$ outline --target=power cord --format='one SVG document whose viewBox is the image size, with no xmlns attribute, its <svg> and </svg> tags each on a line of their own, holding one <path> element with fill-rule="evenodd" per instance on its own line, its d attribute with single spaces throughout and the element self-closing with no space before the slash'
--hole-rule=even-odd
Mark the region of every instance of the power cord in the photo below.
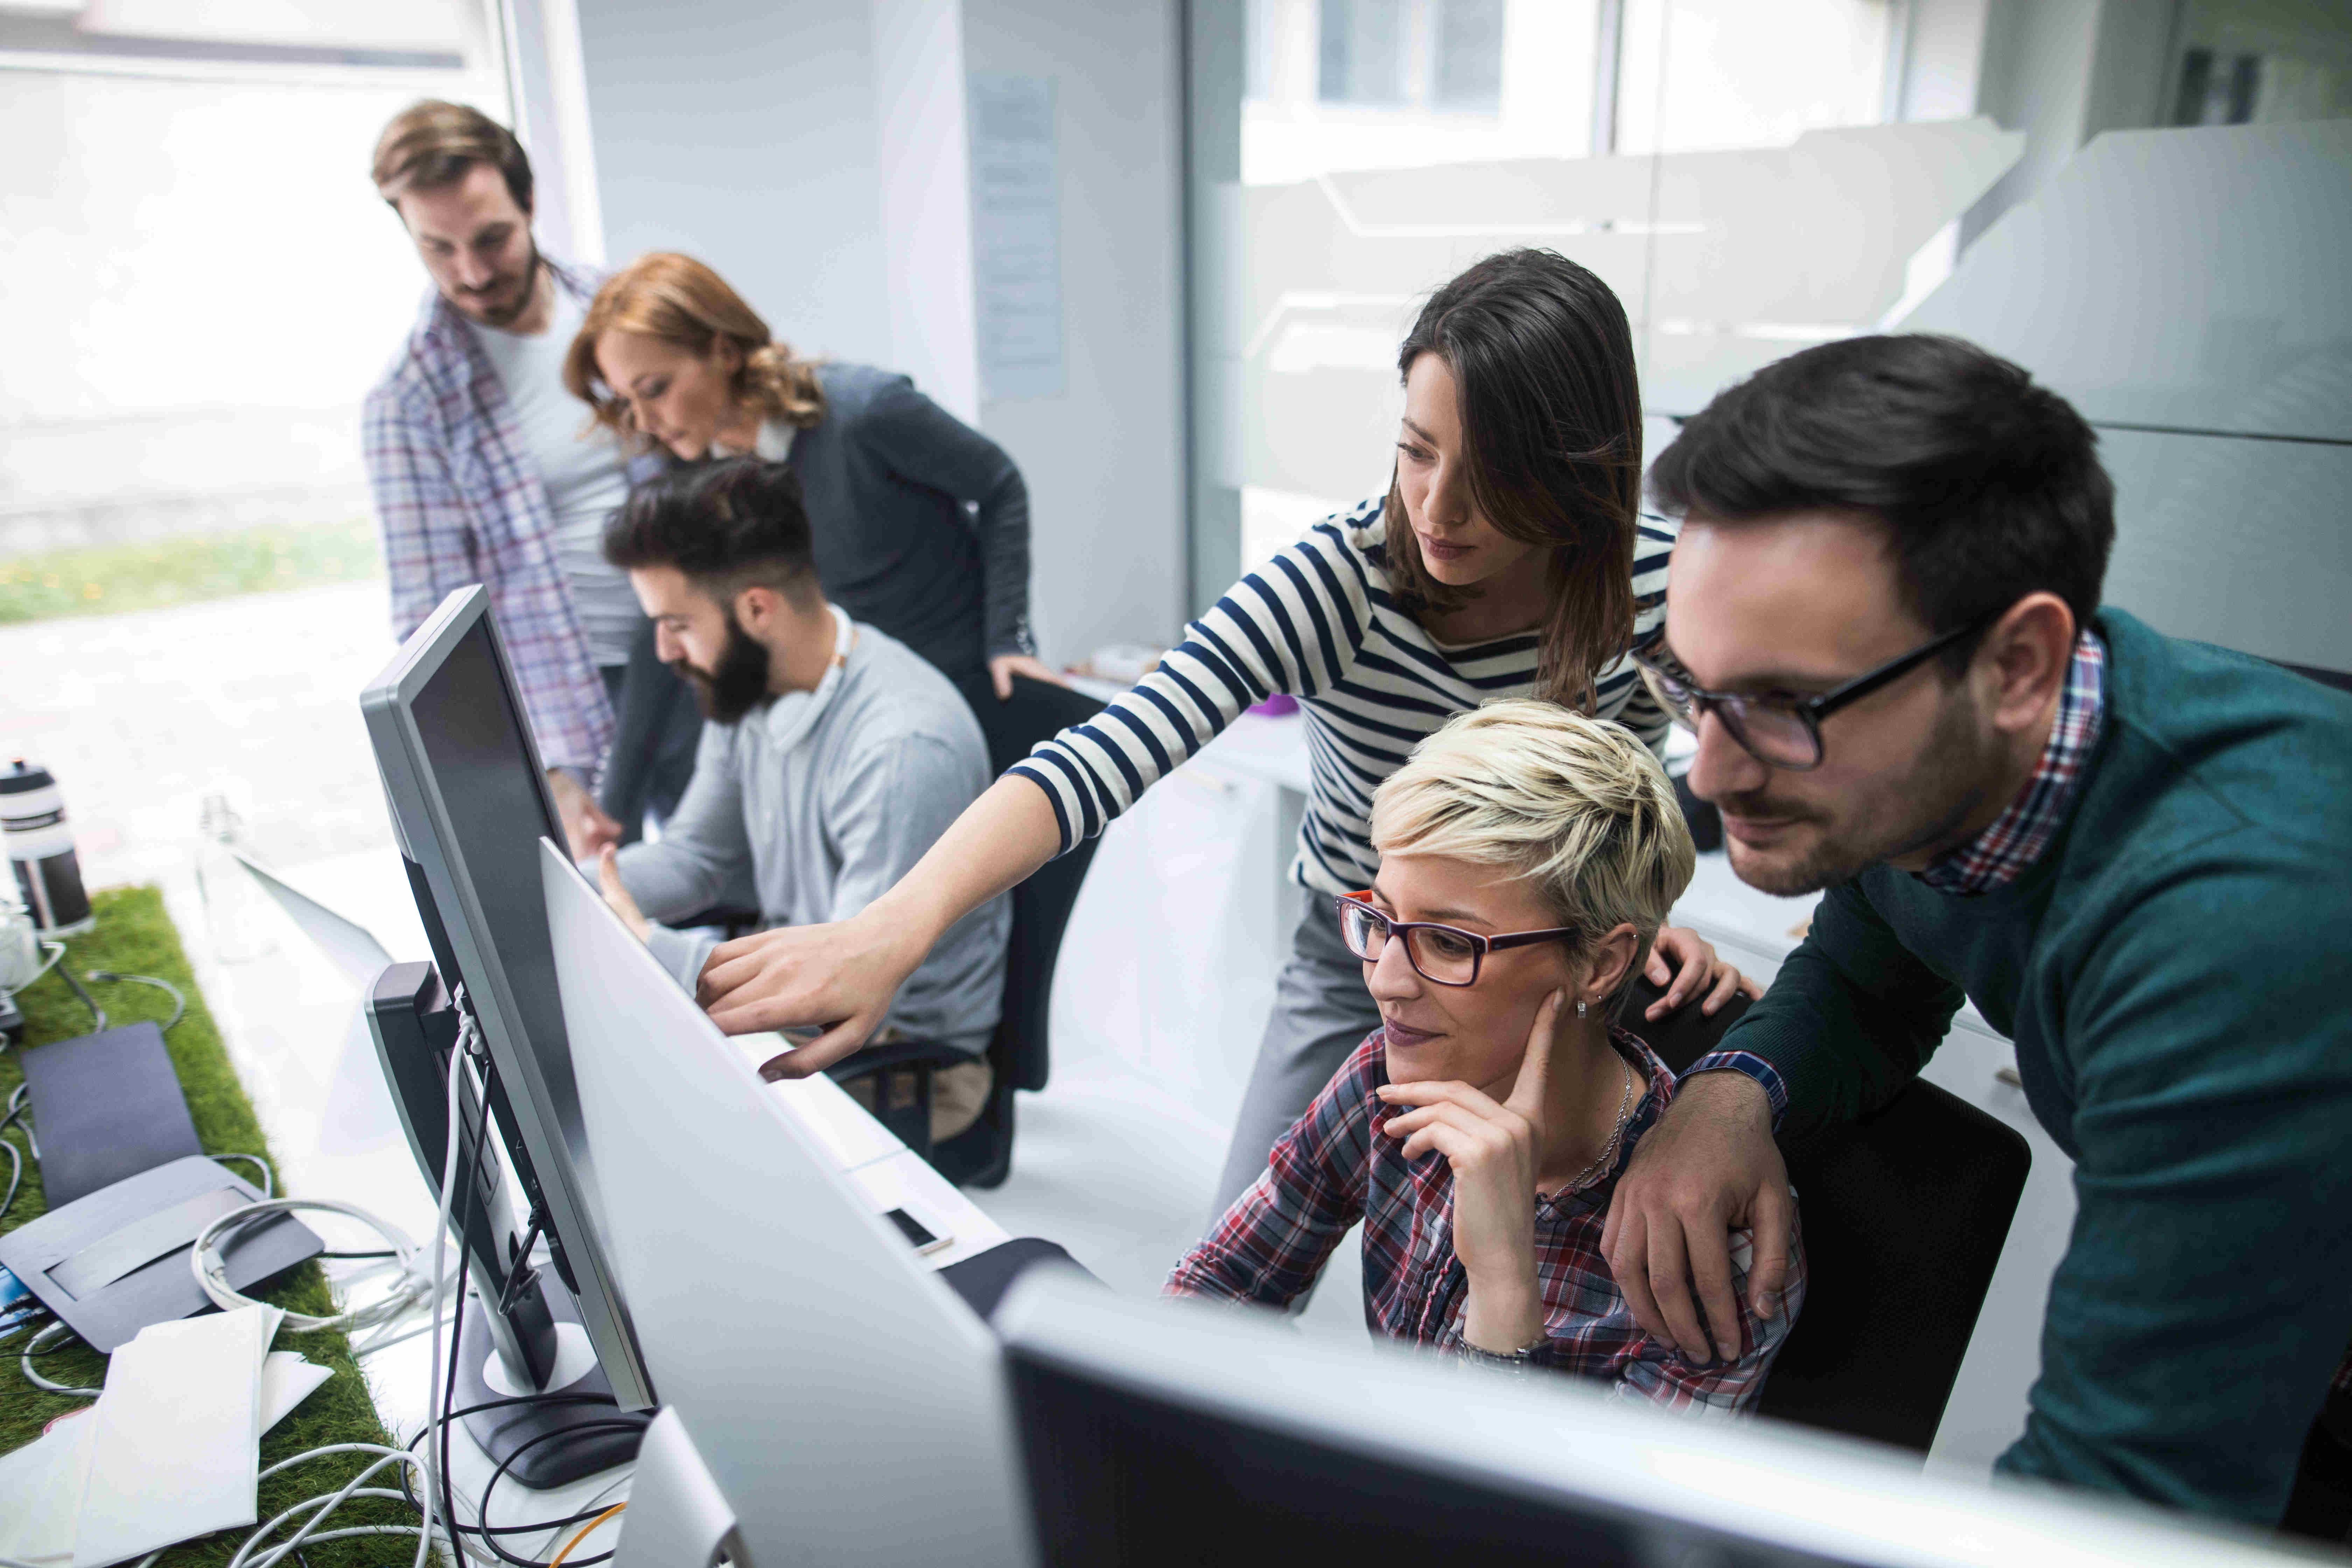
<svg viewBox="0 0 2352 1568">
<path fill-rule="evenodd" d="M 67 947 L 63 942 L 42 940 L 37 944 L 47 956 L 38 968 L 20 984 L 5 990 L 5 994 L 12 998 L 20 994 L 58 965 L 66 954 Z"/>
<path fill-rule="evenodd" d="M 29 1121 L 22 1121 L 28 1108 L 27 1098 L 30 1084 L 20 1082 L 10 1096 L 7 1113 L 5 1119 L 0 1119 L 0 1133 L 4 1133 L 9 1126 L 21 1124 L 33 1156 L 37 1160 L 41 1156 L 36 1131 Z"/>
<path fill-rule="evenodd" d="M 566 1542 L 548 1562 L 547 1568 L 561 1568 L 574 1550 L 605 1521 L 625 1511 L 629 1505 L 625 1501 L 614 1505 L 596 1515 Z"/>
<path fill-rule="evenodd" d="M 618 1410 L 617 1401 L 610 1394 L 554 1393 L 511 1396 L 486 1401 L 444 1413 L 443 1425 L 478 1414 L 499 1409 L 553 1405 L 598 1405 Z M 542 1533 L 581 1523 L 593 1517 L 597 1509 L 593 1500 L 585 1510 L 562 1519 L 521 1524 L 499 1526 L 456 1525 L 459 1535 L 513 1536 Z M 411 1449 L 436 1435 L 435 1426 L 422 1426 L 404 1446 Z M 488 1561 L 478 1550 L 470 1547 L 467 1551 L 478 1561 Z M 421 1507 L 413 1496 L 408 1499 L 412 1507 Z M 401 1484 L 404 1489 L 408 1484 L 404 1471 Z"/>
<path fill-rule="evenodd" d="M 167 1033 L 184 1017 L 186 1010 L 185 995 L 172 983 L 159 977 L 93 969 L 85 973 L 85 978 L 91 982 L 104 984 L 137 984 L 163 990 L 173 999 L 173 1008 L 171 1017 L 160 1025 L 161 1030 Z"/>
<path fill-rule="evenodd" d="M 431 1458 L 377 1444 L 332 1445 L 290 1458 L 261 1472 L 264 1477 L 324 1453 L 358 1451 L 382 1455 L 335 1492 L 317 1496 L 289 1507 L 252 1532 L 232 1558 L 227 1568 L 272 1568 L 307 1542 L 366 1535 L 415 1535 L 417 1543 L 411 1568 L 424 1568 L 436 1537 L 436 1512 L 438 1484 Z M 448 1131 L 427 1290 L 432 1312 L 433 1362 L 428 1387 L 428 1431 L 435 1421 L 441 1379 L 441 1310 L 446 1281 L 446 1247 L 462 1141 L 457 1112 L 465 1059 L 475 1035 L 461 987 L 457 995 L 461 1016 L 460 1036 L 450 1055 L 446 1111 Z M 357 1495 L 389 1496 L 418 1505 L 419 1526 L 376 1525 L 326 1531 L 320 1528 L 344 1501 Z M 205 1265 L 205 1250 L 224 1224 L 295 1201 L 278 1200 L 230 1212 L 200 1235 L 191 1261 L 208 1297 L 219 1301 Z M 404 1469 L 401 1490 L 362 1486 L 389 1463 L 415 1468 L 424 1483 L 422 1505 L 406 1492 Z M 404 1284 L 415 1277 L 415 1247 L 404 1234 L 348 1205 L 324 1205 L 370 1220 L 394 1244 L 403 1264 Z M 286 1541 L 256 1556 L 257 1546 L 289 1521 L 307 1510 L 310 1514 Z M 445 1528 L 438 1536 L 462 1556 L 456 1535 Z M 340 1327 L 339 1320 L 306 1320 Z M 300 1328 L 293 1313 L 286 1321 Z"/>
<path fill-rule="evenodd" d="M 93 1033 L 103 1033 L 109 1026 L 107 1015 L 68 967 L 59 966 L 57 971 L 61 978 L 81 1001 L 93 1016 Z"/>
<path fill-rule="evenodd" d="M 248 1162 L 259 1174 L 265 1199 L 276 1198 L 273 1173 L 267 1161 L 261 1155 L 243 1152 L 220 1152 L 208 1156 L 216 1162 L 227 1160 Z"/>
<path fill-rule="evenodd" d="M 37 1331 L 27 1344 L 20 1357 L 20 1366 L 26 1380 L 37 1388 L 55 1394 L 96 1399 L 102 1395 L 102 1389 L 70 1385 L 48 1380 L 34 1368 L 33 1360 L 45 1344 L 71 1331 L 68 1324 L 58 1321 Z"/>
<path fill-rule="evenodd" d="M 13 1142 L 0 1135 L 0 1149 L 5 1149 L 11 1163 L 12 1170 L 5 1198 L 0 1198 L 0 1218 L 5 1218 L 11 1210 L 21 1184 L 24 1167 L 23 1155 Z"/>
</svg>

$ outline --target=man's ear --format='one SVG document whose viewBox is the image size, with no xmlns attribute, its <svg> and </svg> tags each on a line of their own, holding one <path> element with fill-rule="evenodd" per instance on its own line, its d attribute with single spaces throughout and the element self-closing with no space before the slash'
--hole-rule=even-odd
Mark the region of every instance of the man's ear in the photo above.
<svg viewBox="0 0 2352 1568">
<path fill-rule="evenodd" d="M 2019 733 L 2039 721 L 2056 698 L 2067 673 L 2078 629 L 2070 607 L 2055 595 L 2042 590 L 2023 596 L 1990 627 L 1971 668 L 1983 684 L 1984 709 L 1998 731 Z"/>
<path fill-rule="evenodd" d="M 757 584 L 741 589 L 736 595 L 732 607 L 735 619 L 747 634 L 763 641 L 772 632 L 782 606 L 782 596 L 772 588 Z"/>
<path fill-rule="evenodd" d="M 1601 938 L 1582 957 L 1582 992 L 1588 998 L 1612 999 L 1629 978 L 1630 970 L 1640 945 L 1639 936 L 1632 923 L 1622 923 Z"/>
</svg>

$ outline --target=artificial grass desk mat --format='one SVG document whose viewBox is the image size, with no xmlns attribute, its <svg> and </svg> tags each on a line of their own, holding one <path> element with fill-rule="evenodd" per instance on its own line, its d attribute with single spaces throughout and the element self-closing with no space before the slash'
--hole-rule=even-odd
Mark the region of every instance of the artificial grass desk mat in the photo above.
<svg viewBox="0 0 2352 1568">
<path fill-rule="evenodd" d="M 200 1140 L 206 1153 L 255 1153 L 270 1160 L 273 1183 L 278 1173 L 250 1101 L 236 1076 L 157 889 L 139 886 L 95 894 L 96 929 L 69 942 L 59 969 L 69 965 L 77 979 L 92 969 L 166 979 L 185 996 L 186 1015 L 164 1037 Z M 332 1371 L 332 1375 L 260 1442 L 262 1468 L 308 1449 L 343 1442 L 390 1443 L 343 1333 L 285 1331 L 274 1342 Z M 32 1331 L 0 1342 L 0 1452 L 12 1451 L 39 1436 L 47 1422 L 90 1401 L 40 1391 L 23 1377 L 19 1360 Z M 89 1033 L 94 1022 L 83 1003 L 53 970 L 17 995 L 26 1019 L 26 1048 Z M 259 1483 L 259 1518 L 266 1521 L 295 1502 L 339 1489 L 374 1457 L 344 1452 L 311 1460 Z M 351 1568 L 408 1562 L 415 1547 L 414 1535 L 348 1538 L 302 1546 L 309 1568 Z M 324 1316 L 335 1311 L 322 1270 L 314 1259 L 255 1290 L 257 1298 L 307 1314 Z M 111 1024 L 169 1018 L 172 1000 L 156 987 L 130 984 L 86 983 Z M 51 1382 L 94 1388 L 103 1386 L 106 1359 L 71 1339 L 45 1348 L 36 1363 Z M 202 1538 L 165 1551 L 155 1568 L 205 1568 L 227 1563 L 249 1528 Z M 355 1498 L 340 1509 L 327 1529 L 366 1524 L 416 1524 L 415 1515 L 393 1500 Z M 8 1135 L 25 1159 L 23 1184 L 0 1228 L 10 1230 L 46 1212 L 37 1163 L 21 1135 Z M 0 1055 L 0 1101 L 23 1080 L 16 1050 Z M 249 1162 L 229 1162 L 229 1168 L 251 1181 Z M 393 1470 L 385 1470 L 371 1485 L 397 1486 Z"/>
</svg>

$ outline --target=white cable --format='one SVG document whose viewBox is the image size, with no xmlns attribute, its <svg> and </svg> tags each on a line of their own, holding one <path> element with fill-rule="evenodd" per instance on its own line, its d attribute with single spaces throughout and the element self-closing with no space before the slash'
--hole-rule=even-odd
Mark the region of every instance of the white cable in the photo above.
<svg viewBox="0 0 2352 1568">
<path fill-rule="evenodd" d="M 331 1453 L 345 1451 L 374 1452 L 382 1456 L 361 1470 L 335 1492 L 319 1495 L 290 1506 L 262 1525 L 245 1540 L 230 1561 L 230 1568 L 270 1568 L 317 1534 L 320 1524 L 341 1504 L 355 1495 L 402 1496 L 387 1489 L 366 1489 L 363 1484 L 390 1464 L 408 1464 L 429 1475 L 424 1462 L 404 1450 L 372 1444 L 340 1444 L 311 1450 L 261 1471 L 264 1477 L 299 1461 Z M 316 1510 L 288 1540 L 270 1548 L 266 1555 L 255 1560 L 253 1554 L 261 1542 L 288 1521 L 306 1510 Z M 423 1568 L 432 1542 L 432 1517 L 428 1507 L 424 1526 L 418 1531 L 419 1545 L 413 1568 Z"/>
<path fill-rule="evenodd" d="M 52 1323 L 37 1333 L 25 1348 L 20 1363 L 25 1377 L 34 1385 L 48 1393 L 79 1397 L 98 1398 L 103 1394 L 101 1389 L 72 1386 L 50 1381 L 33 1369 L 33 1358 L 44 1344 L 56 1337 L 70 1331 L 68 1325 L 60 1321 Z"/>
<path fill-rule="evenodd" d="M 420 1536 L 415 1568 L 424 1568 L 439 1495 L 430 1434 L 446 1417 L 442 1406 L 442 1312 L 446 1279 L 446 1248 L 458 1170 L 461 1143 L 459 1100 L 467 1054 L 476 1037 L 471 1010 L 461 982 L 452 995 L 459 1009 L 460 1031 L 448 1058 L 446 1111 L 447 1132 L 438 1214 L 434 1233 L 429 1380 L 425 1472 L 424 1534 Z M 445 1533 L 454 1542 L 463 1540 L 456 1520 L 444 1521 Z M 447 1345 L 447 1353 L 454 1358 L 458 1347 Z"/>
<path fill-rule="evenodd" d="M 413 1326 L 403 1329 L 396 1332 L 381 1332 L 351 1346 L 350 1352 L 355 1360 L 362 1360 L 381 1351 L 410 1341 L 434 1330 L 434 1325 L 428 1321 L 420 1321 Z"/>
<path fill-rule="evenodd" d="M 474 1554 L 446 1521 L 436 1521 L 438 1485 L 427 1443 L 426 1456 L 376 1444 L 340 1444 L 310 1450 L 259 1471 L 261 1479 L 305 1460 L 334 1452 L 367 1452 L 381 1456 L 336 1491 L 308 1499 L 283 1510 L 247 1536 L 227 1568 L 273 1568 L 306 1542 L 374 1534 L 415 1534 L 418 1548 L 410 1568 L 423 1568 L 436 1539 L 450 1548 L 453 1559 Z M 415 1268 L 415 1249 L 404 1234 L 349 1205 L 319 1204 L 301 1206 L 331 1209 L 367 1220 L 393 1243 L 402 1269 L 403 1285 L 394 1292 L 404 1310 L 415 1300 L 407 1294 L 412 1282 L 422 1282 L 424 1298 L 430 1302 L 433 1352 L 427 1410 L 427 1432 L 437 1424 L 442 1370 L 441 1309 L 446 1295 L 446 1237 L 455 1195 L 462 1132 L 458 1111 L 467 1047 L 474 1037 L 460 992 L 461 1031 L 449 1059 L 446 1112 L 448 1131 L 429 1279 Z M 356 1496 L 402 1496 L 362 1485 L 387 1464 L 412 1466 L 421 1479 L 421 1525 L 351 1527 L 331 1531 L 320 1528 L 342 1503 Z M 235 1295 L 219 1280 L 216 1251 L 210 1277 L 202 1263 L 218 1231 L 241 1216 L 295 1205 L 292 1199 L 235 1210 L 206 1229 L 192 1256 L 207 1296 Z M 309 1510 L 309 1517 L 284 1541 L 256 1555 L 263 1542 L 291 1519 Z M 369 1309 L 325 1321 L 338 1327 L 378 1310 Z M 386 1312 L 370 1317 L 364 1327 L 385 1321 L 397 1313 Z M 289 1313 L 287 1321 L 299 1328 L 308 1321 Z"/>
<path fill-rule="evenodd" d="M 264 1199 L 275 1198 L 274 1179 L 269 1165 L 264 1158 L 257 1154 L 243 1152 L 223 1152 L 208 1156 L 215 1161 L 236 1161 L 249 1162 L 260 1175 Z"/>
<path fill-rule="evenodd" d="M 59 942 L 45 941 L 38 942 L 38 946 L 48 954 L 47 959 L 26 981 L 13 988 L 0 987 L 0 993 L 12 998 L 24 991 L 56 966 L 63 958 L 67 951 L 66 943 Z"/>
<path fill-rule="evenodd" d="M 358 1206 L 334 1200 L 273 1198 L 232 1209 L 205 1227 L 195 1239 L 189 1255 L 192 1273 L 208 1299 L 225 1311 L 259 1303 L 229 1287 L 220 1244 L 231 1233 L 264 1216 L 278 1213 L 321 1212 L 342 1215 L 371 1226 L 393 1248 L 402 1269 L 401 1279 L 384 1298 L 367 1306 L 325 1317 L 286 1311 L 283 1327 L 297 1331 L 374 1328 L 398 1318 L 424 1303 L 436 1284 L 415 1266 L 416 1245 L 399 1227 Z"/>
</svg>

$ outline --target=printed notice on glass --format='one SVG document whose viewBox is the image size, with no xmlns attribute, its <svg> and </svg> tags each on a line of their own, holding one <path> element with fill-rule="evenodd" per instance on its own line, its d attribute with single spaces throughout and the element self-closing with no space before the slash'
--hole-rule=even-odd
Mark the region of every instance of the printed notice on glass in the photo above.
<svg viewBox="0 0 2352 1568">
<path fill-rule="evenodd" d="M 1059 397 L 1065 390 L 1054 82 L 1051 78 L 976 73 L 969 78 L 975 294 L 979 370 L 984 400 Z"/>
</svg>

